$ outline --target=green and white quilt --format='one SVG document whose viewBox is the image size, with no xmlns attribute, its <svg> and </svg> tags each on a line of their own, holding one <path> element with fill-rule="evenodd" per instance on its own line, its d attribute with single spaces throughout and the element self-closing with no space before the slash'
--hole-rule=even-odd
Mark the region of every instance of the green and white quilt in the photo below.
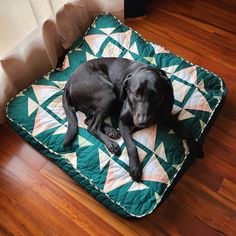
<svg viewBox="0 0 236 236">
<path fill-rule="evenodd" d="M 85 115 L 77 111 L 78 123 L 78 135 L 71 148 L 64 149 L 62 145 L 67 128 L 67 120 L 62 105 L 62 95 L 65 84 L 72 72 L 81 64 L 93 58 L 110 57 L 121 57 L 143 62 L 162 69 L 166 72 L 172 82 L 174 90 L 175 104 L 172 112 L 187 127 L 191 130 L 197 140 L 202 139 L 222 104 L 226 91 L 223 81 L 216 75 L 175 55 L 159 45 L 148 42 L 136 32 L 124 25 L 111 14 L 98 16 L 83 38 L 76 42 L 66 57 L 67 67 L 60 71 L 56 70 L 50 72 L 13 98 L 7 106 L 7 116 L 13 128 L 27 141 L 43 154 L 51 159 L 61 168 L 100 202 L 113 211 L 125 217 L 142 217 L 152 212 L 161 202 L 181 174 L 185 170 L 190 159 L 188 155 L 189 151 L 185 141 L 168 128 L 156 125 L 135 133 L 133 137 L 137 146 L 143 171 L 142 181 L 138 183 L 132 180 L 128 172 L 128 159 L 127 150 L 121 137 L 118 142 L 122 150 L 121 156 L 112 155 L 101 142 L 88 132 L 84 123 Z M 113 123 L 113 118 L 109 117 L 106 122 Z"/>
</svg>

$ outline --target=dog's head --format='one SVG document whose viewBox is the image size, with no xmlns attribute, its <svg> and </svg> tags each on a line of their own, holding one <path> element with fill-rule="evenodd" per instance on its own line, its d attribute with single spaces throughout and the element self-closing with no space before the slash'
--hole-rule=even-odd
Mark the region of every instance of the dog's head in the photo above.
<svg viewBox="0 0 236 236">
<path fill-rule="evenodd" d="M 168 97 L 173 97 L 173 92 L 171 84 L 165 72 L 159 69 L 155 69 L 150 67 L 143 67 L 140 68 L 132 74 L 129 74 L 123 82 L 122 95 L 123 100 L 127 99 L 127 101 L 130 105 L 133 115 L 133 121 L 136 127 L 143 128 L 147 127 L 155 123 L 155 118 L 159 109 L 163 106 L 163 103 L 168 102 Z"/>
</svg>

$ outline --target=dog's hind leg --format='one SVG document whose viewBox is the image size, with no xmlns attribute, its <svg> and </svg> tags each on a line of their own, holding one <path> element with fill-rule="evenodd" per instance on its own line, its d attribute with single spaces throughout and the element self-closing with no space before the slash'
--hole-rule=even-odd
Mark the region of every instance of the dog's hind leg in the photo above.
<svg viewBox="0 0 236 236">
<path fill-rule="evenodd" d="M 102 132 L 102 126 L 104 122 L 104 120 L 106 116 L 105 112 L 101 111 L 97 112 L 96 113 L 93 117 L 93 118 L 88 120 L 88 131 L 94 135 L 103 142 L 110 152 L 115 154 L 118 155 L 120 154 L 120 148 L 118 144 L 110 139 L 107 135 Z"/>
<path fill-rule="evenodd" d="M 116 139 L 120 138 L 121 134 L 120 136 L 120 132 L 110 125 L 104 122 L 103 123 L 101 128 L 102 130 L 102 132 L 106 134 L 109 138 Z M 93 117 L 91 116 L 87 116 L 84 122 L 88 127 L 89 125 L 92 121 Z"/>
</svg>

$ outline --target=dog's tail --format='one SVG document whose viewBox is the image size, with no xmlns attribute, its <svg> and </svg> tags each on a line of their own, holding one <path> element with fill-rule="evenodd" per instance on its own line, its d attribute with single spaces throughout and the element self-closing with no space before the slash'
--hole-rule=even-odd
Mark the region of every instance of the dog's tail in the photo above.
<svg viewBox="0 0 236 236">
<path fill-rule="evenodd" d="M 67 117 L 68 123 L 68 127 L 67 132 L 64 139 L 63 146 L 65 147 L 69 145 L 74 139 L 76 136 L 78 132 L 78 127 L 77 123 L 78 123 L 76 114 L 75 109 L 72 104 L 69 94 L 68 89 L 67 91 L 67 86 L 65 86 L 62 99 L 63 102 L 63 106 Z"/>
</svg>

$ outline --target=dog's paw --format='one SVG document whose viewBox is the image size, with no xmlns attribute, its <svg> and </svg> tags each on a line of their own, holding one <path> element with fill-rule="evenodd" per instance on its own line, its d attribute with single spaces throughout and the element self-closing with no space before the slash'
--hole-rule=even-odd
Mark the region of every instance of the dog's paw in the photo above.
<svg viewBox="0 0 236 236">
<path fill-rule="evenodd" d="M 104 129 L 104 130 L 107 136 L 113 139 L 117 139 L 120 138 L 121 134 L 120 136 L 120 132 L 115 129 L 116 128 L 111 127 L 107 127 L 105 128 Z"/>
<path fill-rule="evenodd" d="M 107 144 L 107 147 L 110 152 L 115 154 L 116 155 L 120 155 L 121 154 L 121 150 L 119 145 L 117 144 L 119 143 L 114 142 L 110 142 L 108 146 Z"/>
<path fill-rule="evenodd" d="M 131 177 L 134 181 L 139 182 L 141 181 L 142 173 L 140 166 L 141 165 L 129 165 L 129 173 Z"/>
<path fill-rule="evenodd" d="M 193 144 L 190 146 L 190 153 L 192 157 L 197 158 L 202 158 L 204 157 L 204 153 L 203 150 L 202 145 L 197 142 Z"/>
</svg>

